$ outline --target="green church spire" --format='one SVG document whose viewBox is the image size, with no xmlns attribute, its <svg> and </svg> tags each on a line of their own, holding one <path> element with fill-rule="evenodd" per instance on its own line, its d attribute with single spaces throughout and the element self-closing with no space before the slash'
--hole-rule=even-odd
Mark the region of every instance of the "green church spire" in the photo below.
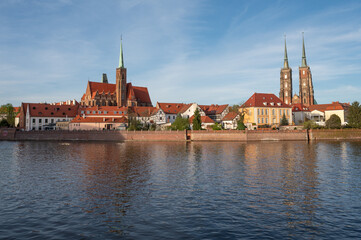
<svg viewBox="0 0 361 240">
<path fill-rule="evenodd" d="M 303 43 L 302 56 L 302 63 L 301 67 L 307 67 L 306 57 L 305 50 L 304 37 L 304 33 L 302 32 Z"/>
<path fill-rule="evenodd" d="M 284 36 L 285 38 L 285 45 L 284 60 L 284 69 L 289 69 L 288 58 L 287 52 L 286 41 L 286 35 Z"/>
<path fill-rule="evenodd" d="M 122 43 L 122 38 L 121 36 L 120 47 L 120 53 L 119 60 L 119 64 L 118 68 L 124 68 L 123 56 Z"/>
</svg>

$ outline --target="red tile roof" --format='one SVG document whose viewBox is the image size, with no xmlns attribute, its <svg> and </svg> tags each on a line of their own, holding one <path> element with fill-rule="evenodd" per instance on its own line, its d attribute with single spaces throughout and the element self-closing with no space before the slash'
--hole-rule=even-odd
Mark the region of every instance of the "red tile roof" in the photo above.
<svg viewBox="0 0 361 240">
<path fill-rule="evenodd" d="M 152 114 L 156 109 L 155 107 L 148 107 L 138 106 L 140 107 L 136 106 L 138 107 L 133 107 L 129 108 L 131 109 L 129 114 L 132 114 L 138 117 L 150 117 Z"/>
<path fill-rule="evenodd" d="M 133 90 L 135 95 L 136 100 L 142 103 L 146 103 L 151 104 L 151 101 L 148 90 L 146 87 L 133 86 Z"/>
<path fill-rule="evenodd" d="M 13 112 L 15 113 L 19 113 L 21 108 L 22 107 L 13 107 Z"/>
<path fill-rule="evenodd" d="M 76 116 L 78 111 L 79 105 L 55 105 L 44 103 L 22 103 L 22 107 L 24 112 L 24 114 L 26 114 L 27 108 L 29 105 L 30 116 L 33 117 L 63 117 L 61 118 L 70 117 L 74 117 Z"/>
<path fill-rule="evenodd" d="M 204 111 L 206 115 L 213 115 L 220 114 L 225 110 L 227 109 L 228 105 L 229 104 L 221 105 L 217 105 L 211 104 L 213 105 L 199 105 L 200 108 Z"/>
<path fill-rule="evenodd" d="M 97 117 L 106 116 L 115 116 L 113 115 L 120 116 L 124 116 L 127 114 L 128 110 L 128 108 L 127 107 L 109 106 L 93 106 L 91 107 L 79 107 L 79 109 L 78 114 Z"/>
<path fill-rule="evenodd" d="M 224 117 L 222 120 L 223 121 L 231 121 L 235 119 L 238 115 L 236 112 L 230 112 L 225 116 Z"/>
<path fill-rule="evenodd" d="M 109 123 L 113 123 L 111 122 L 118 123 L 127 123 L 128 121 L 126 117 L 119 117 L 109 118 L 103 117 L 105 118 L 97 117 L 85 117 L 85 118 L 78 115 L 70 122 L 73 123 Z"/>
<path fill-rule="evenodd" d="M 104 92 L 105 93 L 109 93 L 114 94 L 116 90 L 116 84 L 105 83 L 99 82 L 93 82 L 89 81 L 90 92 L 91 92 L 92 97 L 96 95 L 94 94 L 97 92 L 100 94 Z"/>
<path fill-rule="evenodd" d="M 309 106 L 309 110 L 312 111 L 316 110 L 324 112 L 326 111 L 339 110 L 344 110 L 346 109 L 351 105 L 347 103 L 332 102 L 331 104 L 323 104 L 311 105 Z"/>
<path fill-rule="evenodd" d="M 204 123 L 215 123 L 212 119 L 207 116 L 201 116 L 201 122 Z M 189 118 L 189 121 L 191 125 L 193 123 L 194 115 L 193 116 Z"/>
<path fill-rule="evenodd" d="M 306 106 L 300 103 L 296 103 L 298 104 L 292 104 L 292 112 L 308 112 L 310 111 L 308 106 Z"/>
<path fill-rule="evenodd" d="M 255 93 L 240 107 L 264 107 L 287 108 L 291 108 L 291 106 L 287 104 L 286 104 L 276 96 L 274 94 L 264 93 Z"/>
<path fill-rule="evenodd" d="M 186 104 L 182 103 L 159 103 L 158 101 L 157 106 L 157 107 L 161 109 L 167 114 L 176 114 L 180 113 L 183 108 Z"/>
</svg>

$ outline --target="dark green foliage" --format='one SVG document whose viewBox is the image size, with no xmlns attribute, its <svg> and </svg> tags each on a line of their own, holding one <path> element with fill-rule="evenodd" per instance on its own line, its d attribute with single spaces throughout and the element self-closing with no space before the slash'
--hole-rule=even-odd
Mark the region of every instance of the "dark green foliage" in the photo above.
<svg viewBox="0 0 361 240">
<path fill-rule="evenodd" d="M 178 114 L 174 122 L 172 123 L 171 128 L 173 130 L 185 130 L 190 129 L 189 123 L 189 119 L 185 118 L 182 118 L 180 114 Z"/>
<path fill-rule="evenodd" d="M 259 125 L 258 128 L 270 128 L 271 126 L 267 124 L 263 124 L 265 125 Z"/>
<path fill-rule="evenodd" d="M 142 126 L 143 127 L 140 121 L 135 119 L 136 118 L 131 118 L 133 119 L 129 119 L 128 124 L 128 130 L 134 131 L 135 130 L 142 130 Z"/>
<path fill-rule="evenodd" d="M 239 114 L 240 118 L 237 122 L 237 130 L 245 130 L 246 126 L 244 124 L 244 114 L 240 114 L 240 116 Z"/>
<path fill-rule="evenodd" d="M 2 119 L 0 123 L 0 127 L 10 127 L 10 125 L 7 121 L 6 119 Z"/>
<path fill-rule="evenodd" d="M 239 113 L 239 111 L 240 105 L 236 104 L 232 105 L 234 106 L 229 107 L 229 111 L 232 112 Z"/>
<path fill-rule="evenodd" d="M 15 114 L 14 109 L 12 105 L 13 104 L 7 103 L 9 104 L 2 105 L 0 108 L 0 114 L 6 114 L 6 120 L 9 125 L 13 127 L 15 124 L 15 120 L 16 112 Z"/>
<path fill-rule="evenodd" d="M 361 128 L 361 105 L 359 104 L 360 103 L 356 101 L 352 103 L 352 104 L 348 110 L 347 121 L 349 126 L 353 128 Z"/>
<path fill-rule="evenodd" d="M 334 129 L 341 128 L 341 121 L 340 117 L 335 114 L 332 114 L 328 120 L 326 122 L 326 127 L 329 128 Z"/>
<path fill-rule="evenodd" d="M 285 126 L 289 125 L 289 123 L 285 115 L 284 113 L 280 123 L 281 126 Z"/>
<path fill-rule="evenodd" d="M 156 124 L 154 123 L 152 124 L 150 124 L 149 127 L 149 131 L 155 131 L 156 129 Z"/>
<path fill-rule="evenodd" d="M 214 123 L 216 124 L 212 125 L 212 129 L 215 130 L 222 130 L 222 125 L 218 123 Z"/>
<path fill-rule="evenodd" d="M 304 129 L 314 129 L 318 128 L 318 126 L 314 121 L 308 120 L 303 123 Z"/>
<path fill-rule="evenodd" d="M 193 122 L 193 130 L 201 130 L 201 126 L 202 122 L 201 123 L 201 118 L 198 107 L 194 113 L 194 118 L 192 124 Z"/>
</svg>

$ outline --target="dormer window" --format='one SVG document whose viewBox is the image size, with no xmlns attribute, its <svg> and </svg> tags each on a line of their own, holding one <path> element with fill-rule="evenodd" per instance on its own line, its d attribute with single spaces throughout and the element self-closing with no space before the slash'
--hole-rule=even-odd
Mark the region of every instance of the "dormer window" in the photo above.
<svg viewBox="0 0 361 240">
<path fill-rule="evenodd" d="M 277 103 L 278 106 L 281 106 L 281 103 Z"/>
<path fill-rule="evenodd" d="M 266 106 L 267 106 L 267 102 L 263 102 L 263 105 Z"/>
<path fill-rule="evenodd" d="M 274 106 L 274 102 L 271 102 L 270 105 L 273 106 Z"/>
<path fill-rule="evenodd" d="M 117 114 L 117 111 L 114 111 L 114 114 Z"/>
</svg>

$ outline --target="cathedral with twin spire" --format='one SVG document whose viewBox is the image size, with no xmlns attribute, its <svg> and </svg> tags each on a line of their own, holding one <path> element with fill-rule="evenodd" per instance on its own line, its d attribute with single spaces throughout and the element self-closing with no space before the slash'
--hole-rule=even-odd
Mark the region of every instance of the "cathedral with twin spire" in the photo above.
<svg viewBox="0 0 361 240">
<path fill-rule="evenodd" d="M 103 73 L 102 82 L 96 82 L 88 81 L 88 82 L 85 94 L 82 96 L 80 104 L 85 107 L 100 106 L 111 106 L 126 107 L 143 106 L 152 107 L 152 103 L 149 94 L 148 89 L 145 87 L 133 86 L 131 82 L 127 83 L 127 70 L 124 65 L 122 44 L 122 40 L 120 44 L 120 49 L 119 64 L 116 70 L 116 84 L 108 83 L 107 75 Z"/>
<path fill-rule="evenodd" d="M 295 94 L 293 96 L 292 77 L 292 68 L 289 67 L 287 51 L 286 40 L 285 41 L 284 63 L 283 67 L 280 72 L 280 89 L 279 98 L 285 103 L 290 105 L 299 103 L 303 105 L 308 106 L 316 104 L 314 98 L 314 92 L 310 67 L 307 65 L 305 49 L 304 35 L 302 41 L 303 45 L 302 52 L 302 62 L 299 68 L 299 95 Z"/>
</svg>

